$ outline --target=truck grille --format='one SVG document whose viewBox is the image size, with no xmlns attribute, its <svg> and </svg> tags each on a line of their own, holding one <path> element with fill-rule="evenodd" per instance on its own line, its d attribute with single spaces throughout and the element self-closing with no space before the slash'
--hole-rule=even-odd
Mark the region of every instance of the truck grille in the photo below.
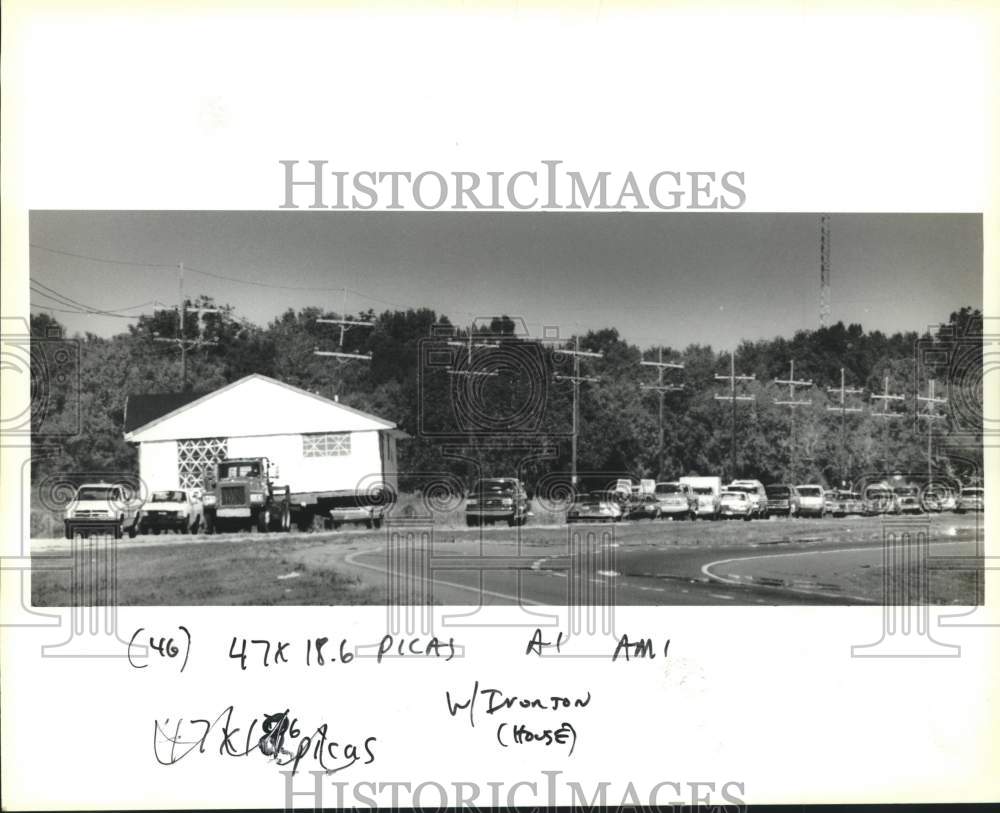
<svg viewBox="0 0 1000 813">
<path fill-rule="evenodd" d="M 221 505 L 226 506 L 246 505 L 246 494 L 244 486 L 223 486 L 221 489 Z"/>
</svg>

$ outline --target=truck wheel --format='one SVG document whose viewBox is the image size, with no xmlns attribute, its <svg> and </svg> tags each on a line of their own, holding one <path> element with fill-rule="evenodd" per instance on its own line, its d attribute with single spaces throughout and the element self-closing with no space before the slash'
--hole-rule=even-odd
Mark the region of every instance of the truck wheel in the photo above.
<svg viewBox="0 0 1000 813">
<path fill-rule="evenodd" d="M 137 534 L 137 526 L 138 525 L 134 524 L 129 527 L 128 532 L 128 537 L 133 540 Z"/>
<path fill-rule="evenodd" d="M 69 523 L 64 523 L 65 535 L 65 539 L 72 540 L 74 536 L 74 530 L 73 526 Z"/>
<path fill-rule="evenodd" d="M 205 531 L 206 535 L 213 535 L 215 532 L 215 515 L 213 510 L 205 513 L 204 517 L 205 525 Z"/>
<path fill-rule="evenodd" d="M 198 532 L 201 522 L 201 516 L 196 516 L 193 521 L 190 525 L 188 529 L 188 533 L 192 534 L 196 534 Z"/>
<path fill-rule="evenodd" d="M 380 529 L 382 525 L 382 519 L 383 518 L 379 517 L 373 520 L 373 525 L 375 529 Z"/>
<path fill-rule="evenodd" d="M 271 510 L 269 506 L 266 506 L 259 511 L 257 515 L 256 529 L 263 534 L 270 529 L 271 519 Z"/>
<path fill-rule="evenodd" d="M 289 504 L 287 502 L 283 503 L 280 518 L 280 531 L 287 533 L 291 531 L 291 512 Z"/>
<path fill-rule="evenodd" d="M 117 540 L 122 538 L 123 529 L 122 528 L 122 523 L 121 521 L 114 527 L 114 538 Z"/>
</svg>

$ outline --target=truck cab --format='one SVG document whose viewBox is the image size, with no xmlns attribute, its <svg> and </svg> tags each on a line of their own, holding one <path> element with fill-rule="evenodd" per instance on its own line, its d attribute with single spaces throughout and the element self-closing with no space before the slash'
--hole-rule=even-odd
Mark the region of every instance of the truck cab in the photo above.
<svg viewBox="0 0 1000 813">
<path fill-rule="evenodd" d="M 228 529 L 265 532 L 272 530 L 289 531 L 291 527 L 291 510 L 289 488 L 277 483 L 278 467 L 265 457 L 225 459 L 217 463 L 213 475 L 206 484 L 203 497 L 205 531 L 209 534 L 224 528 Z"/>
</svg>

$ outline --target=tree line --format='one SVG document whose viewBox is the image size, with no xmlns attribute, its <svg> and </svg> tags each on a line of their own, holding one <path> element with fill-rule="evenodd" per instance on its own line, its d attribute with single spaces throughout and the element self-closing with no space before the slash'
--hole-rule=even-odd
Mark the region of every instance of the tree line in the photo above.
<svg viewBox="0 0 1000 813">
<path fill-rule="evenodd" d="M 399 443 L 400 488 L 413 488 L 427 473 L 446 472 L 465 481 L 476 475 L 538 477 L 569 473 L 573 412 L 572 358 L 559 349 L 572 346 L 594 354 L 580 362 L 580 374 L 597 380 L 578 384 L 578 471 L 670 479 L 689 474 L 752 477 L 767 482 L 838 484 L 874 474 L 927 472 L 927 422 L 916 418 L 930 376 L 936 379 L 937 393 L 950 399 L 934 422 L 933 469 L 966 482 L 981 475 L 982 344 L 980 311 L 969 306 L 952 313 L 935 332 L 884 333 L 842 323 L 767 340 L 742 342 L 735 350 L 736 373 L 755 377 L 738 385 L 739 394 L 754 397 L 735 408 L 735 471 L 731 470 L 733 415 L 731 402 L 714 397 L 728 394 L 729 353 L 704 345 L 640 348 L 624 340 L 614 327 L 588 331 L 564 345 L 546 345 L 521 337 L 514 320 L 502 316 L 476 328 L 458 328 L 444 316 L 425 308 L 339 315 L 317 308 L 289 309 L 262 328 L 239 316 L 232 307 L 201 297 L 188 305 L 216 310 L 184 319 L 184 338 L 192 342 L 183 382 L 178 347 L 155 339 L 179 335 L 177 310 L 154 310 L 109 339 L 90 334 L 66 337 L 58 321 L 44 312 L 31 317 L 33 480 L 57 473 L 136 473 L 137 451 L 123 440 L 125 404 L 129 394 L 177 392 L 185 388 L 207 393 L 251 373 L 260 373 L 396 422 L 411 437 Z M 659 445 L 658 392 L 640 387 L 656 381 L 656 371 L 639 363 L 661 357 L 685 368 L 667 371 L 664 378 L 685 388 L 664 395 L 662 470 Z M 789 388 L 773 382 L 788 377 L 790 360 L 795 361 L 795 377 L 815 383 L 795 390 L 795 398 L 812 402 L 792 408 L 774 402 L 788 399 Z M 866 394 L 847 398 L 860 412 L 836 412 L 842 367 L 848 386 L 863 388 Z M 878 417 L 883 408 L 868 396 L 881 393 L 887 376 L 890 391 L 905 396 L 888 407 L 901 417 Z M 316 321 L 326 316 L 373 323 L 345 330 L 342 347 L 338 327 Z M 370 361 L 337 359 L 314 354 L 317 348 L 372 356 Z"/>
</svg>

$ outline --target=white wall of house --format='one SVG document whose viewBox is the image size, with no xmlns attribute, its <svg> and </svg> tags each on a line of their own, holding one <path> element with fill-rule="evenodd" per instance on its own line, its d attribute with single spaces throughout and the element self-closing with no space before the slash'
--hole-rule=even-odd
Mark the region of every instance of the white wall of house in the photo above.
<svg viewBox="0 0 1000 813">
<path fill-rule="evenodd" d="M 381 474 L 378 432 L 349 432 L 350 454 L 311 456 L 304 454 L 305 440 L 303 434 L 293 434 L 245 437 L 233 437 L 229 439 L 229 457 L 267 457 L 279 467 L 277 482 L 282 485 L 287 484 L 292 492 L 308 492 L 357 489 Z"/>
<path fill-rule="evenodd" d="M 317 456 L 305 454 L 306 441 L 303 434 L 263 435 L 228 438 L 228 457 L 267 457 L 279 467 L 277 482 L 281 485 L 287 484 L 292 492 L 334 491 L 364 489 L 383 478 L 383 464 L 380 452 L 379 431 L 349 433 L 350 453 Z M 150 491 L 179 488 L 178 463 L 178 445 L 176 441 L 152 441 L 139 443 L 139 472 Z M 395 445 L 395 439 L 386 434 L 386 442 Z M 394 468 L 388 480 L 394 486 L 395 472 Z"/>
<path fill-rule="evenodd" d="M 180 488 L 177 463 L 177 442 L 173 440 L 160 441 L 141 443 L 138 448 L 139 458 L 139 474 L 148 491 L 168 490 Z"/>
<path fill-rule="evenodd" d="M 278 465 L 278 484 L 288 485 L 292 493 L 366 490 L 383 481 L 395 486 L 397 466 L 395 424 L 259 375 L 251 375 L 126 434 L 126 439 L 139 447 L 140 475 L 152 491 L 182 486 L 179 463 L 182 458 L 206 461 L 206 446 L 212 455 L 230 457 L 266 457 Z"/>
</svg>

